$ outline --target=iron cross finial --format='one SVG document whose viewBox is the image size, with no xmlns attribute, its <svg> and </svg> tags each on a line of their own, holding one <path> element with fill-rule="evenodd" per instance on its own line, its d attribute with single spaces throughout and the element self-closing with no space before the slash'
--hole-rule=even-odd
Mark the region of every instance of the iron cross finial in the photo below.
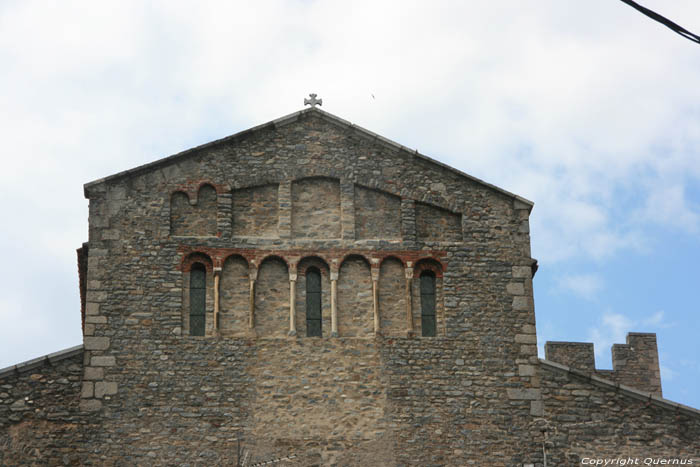
<svg viewBox="0 0 700 467">
<path fill-rule="evenodd" d="M 316 106 L 317 105 L 321 106 L 322 104 L 322 99 L 316 99 L 317 94 L 313 93 L 309 93 L 310 99 L 304 99 L 304 105 L 311 105 L 312 108 Z"/>
</svg>

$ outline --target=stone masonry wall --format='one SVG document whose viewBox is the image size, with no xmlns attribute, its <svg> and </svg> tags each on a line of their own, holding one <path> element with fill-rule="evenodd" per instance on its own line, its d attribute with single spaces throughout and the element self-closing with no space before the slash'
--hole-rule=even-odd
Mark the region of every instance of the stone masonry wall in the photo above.
<svg viewBox="0 0 700 467">
<path fill-rule="evenodd" d="M 237 190 L 233 192 L 232 202 L 233 206 L 233 236 L 265 237 L 274 238 L 279 236 L 278 201 L 278 186 L 274 184 L 260 186 Z"/>
<path fill-rule="evenodd" d="M 85 428 L 91 425 L 91 417 L 79 411 L 80 394 L 83 389 L 83 351 L 76 351 L 72 357 L 59 360 L 46 359 L 21 370 L 0 376 L 0 465 L 7 466 L 26 464 L 45 465 L 70 465 L 85 457 L 90 444 L 86 442 L 89 437 L 89 431 Z"/>
<path fill-rule="evenodd" d="M 231 256 L 224 262 L 221 275 L 220 292 L 221 290 L 220 313 L 220 328 L 222 335 L 231 336 L 243 336 L 247 335 L 249 324 L 249 270 L 248 263 L 241 256 Z"/>
<path fill-rule="evenodd" d="M 354 191 L 355 225 L 355 233 L 358 239 L 373 239 L 396 240 L 401 239 L 401 198 L 382 191 L 368 189 L 356 184 Z"/>
<path fill-rule="evenodd" d="M 215 189 L 209 185 L 203 185 L 199 190 L 194 201 L 194 205 L 191 204 L 189 196 L 185 192 L 179 191 L 172 194 L 171 201 L 170 224 L 172 234 L 182 236 L 211 236 L 216 235 L 217 231 L 216 215 L 217 195 Z"/>
<path fill-rule="evenodd" d="M 546 364 L 541 364 L 542 389 L 545 406 L 543 417 L 536 422 L 545 430 L 549 465 L 566 466 L 581 466 L 583 458 L 614 459 L 638 459 L 637 463 L 628 465 L 643 465 L 643 459 L 652 458 L 656 463 L 647 465 L 660 465 L 659 459 L 674 459 L 683 460 L 685 465 L 694 465 L 700 463 L 700 412 L 687 408 L 680 410 L 658 404 L 647 396 L 630 394 L 617 390 L 613 384 L 595 384 L 585 378 Z M 544 441 L 544 433 L 539 433 L 540 442 Z"/>
<path fill-rule="evenodd" d="M 479 464 L 485 449 L 492 453 L 495 465 L 513 465 L 541 460 L 541 448 L 530 429 L 532 419 L 543 411 L 538 374 L 528 223 L 530 205 L 409 152 L 391 145 L 316 109 L 198 149 L 158 165 L 85 187 L 90 201 L 90 221 L 84 376 L 92 383 L 110 383 L 114 393 L 82 397 L 81 408 L 106 420 L 91 436 L 105 448 L 100 456 L 88 455 L 88 462 L 107 457 L 154 464 L 231 459 L 236 437 L 242 436 L 262 453 L 286 454 L 291 450 L 317 460 L 299 465 L 355 465 L 383 458 L 382 465 L 458 465 Z M 398 254 L 405 270 L 396 269 L 397 295 L 405 294 L 406 278 L 422 258 L 432 258 L 442 266 L 439 337 L 342 337 L 344 311 L 338 306 L 340 338 L 325 336 L 311 339 L 301 332 L 288 337 L 290 278 L 301 289 L 301 277 L 295 275 L 295 262 L 312 255 L 322 257 L 336 278 L 345 257 L 361 251 L 374 279 L 383 257 Z M 209 285 L 231 250 L 250 256 L 250 280 L 256 280 L 256 318 L 261 322 L 260 336 L 243 339 L 214 333 L 208 323 L 206 337 L 189 337 L 183 324 L 188 276 L 186 260 L 193 251 L 207 255 L 207 323 L 212 322 L 213 289 Z M 171 236 L 169 200 L 175 191 L 195 192 L 204 183 L 216 188 L 217 236 Z M 265 185 L 278 186 L 278 238 L 236 236 L 235 191 Z M 355 185 L 400 197 L 401 238 L 364 238 L 356 232 Z M 418 235 L 421 203 L 452 213 L 446 226 L 460 235 Z M 330 432 L 320 419 L 290 416 L 313 410 L 301 395 L 318 401 L 319 413 L 340 422 Z M 264 440 L 270 409 L 284 422 L 285 432 L 277 428 Z M 267 271 L 262 251 L 285 258 Z M 298 389 L 299 396 L 274 393 L 276 387 Z M 356 282 L 364 294 L 368 283 Z M 346 291 L 339 290 L 339 299 L 347 300 Z M 294 433 L 310 433 L 308 439 Z"/>
<path fill-rule="evenodd" d="M 338 180 L 313 177 L 292 182 L 292 232 L 295 237 L 316 238 L 341 238 L 341 217 L 340 188 Z"/>
<path fill-rule="evenodd" d="M 357 337 L 373 337 L 372 282 L 370 266 L 362 257 L 352 256 L 344 261 L 340 268 L 338 283 L 338 297 L 339 319 L 338 328 L 340 336 Z"/>
</svg>

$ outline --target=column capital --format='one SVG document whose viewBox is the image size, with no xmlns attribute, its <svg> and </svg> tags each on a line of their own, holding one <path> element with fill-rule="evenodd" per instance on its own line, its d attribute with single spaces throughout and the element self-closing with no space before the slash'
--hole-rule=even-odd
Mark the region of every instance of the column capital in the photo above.
<svg viewBox="0 0 700 467">
<path fill-rule="evenodd" d="M 339 276 L 339 273 L 340 272 L 331 270 L 330 273 L 330 280 L 333 281 L 337 281 Z"/>
</svg>

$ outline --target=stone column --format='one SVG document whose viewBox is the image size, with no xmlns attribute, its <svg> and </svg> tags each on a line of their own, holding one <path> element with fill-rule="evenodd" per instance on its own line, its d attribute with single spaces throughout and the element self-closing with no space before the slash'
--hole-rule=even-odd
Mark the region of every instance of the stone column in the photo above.
<svg viewBox="0 0 700 467">
<path fill-rule="evenodd" d="M 412 311 L 412 293 L 413 271 L 413 264 L 409 261 L 405 270 L 405 295 L 406 307 L 407 329 L 409 336 L 412 336 L 414 333 L 414 327 Z"/>
<path fill-rule="evenodd" d="M 338 271 L 330 271 L 331 287 L 331 337 L 338 337 L 337 318 L 337 289 Z"/>
<path fill-rule="evenodd" d="M 374 331 L 375 335 L 379 335 L 380 333 L 379 303 L 378 298 L 378 289 L 379 271 L 380 271 L 378 267 L 372 267 L 371 271 L 372 283 L 373 309 L 374 327 Z"/>
<path fill-rule="evenodd" d="M 252 266 L 249 274 L 250 284 L 249 307 L 249 328 L 252 329 L 255 327 L 255 285 L 257 277 L 257 267 Z"/>
<path fill-rule="evenodd" d="M 296 285 L 297 277 L 296 264 L 292 264 L 290 267 L 290 323 L 289 336 L 297 336 L 295 319 L 296 309 Z"/>
<path fill-rule="evenodd" d="M 222 267 L 214 267 L 214 327 L 215 334 L 219 332 L 219 315 L 220 293 L 219 295 L 220 278 L 222 271 Z"/>
</svg>

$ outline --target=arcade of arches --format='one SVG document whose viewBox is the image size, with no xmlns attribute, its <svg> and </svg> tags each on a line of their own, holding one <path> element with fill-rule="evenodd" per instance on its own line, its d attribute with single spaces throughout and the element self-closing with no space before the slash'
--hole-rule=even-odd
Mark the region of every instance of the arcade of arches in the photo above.
<svg viewBox="0 0 700 467">
<path fill-rule="evenodd" d="M 196 251 L 183 254 L 183 308 L 182 312 L 183 334 L 198 336 L 251 337 L 372 337 L 376 335 L 402 337 L 413 336 L 432 337 L 445 335 L 443 305 L 443 279 L 444 263 L 438 259 L 442 252 L 436 252 L 431 256 L 416 256 L 417 252 L 388 253 L 382 257 L 361 252 L 343 252 L 336 258 L 325 258 L 313 253 L 290 255 L 257 251 L 253 257 L 246 251 Z"/>
</svg>

